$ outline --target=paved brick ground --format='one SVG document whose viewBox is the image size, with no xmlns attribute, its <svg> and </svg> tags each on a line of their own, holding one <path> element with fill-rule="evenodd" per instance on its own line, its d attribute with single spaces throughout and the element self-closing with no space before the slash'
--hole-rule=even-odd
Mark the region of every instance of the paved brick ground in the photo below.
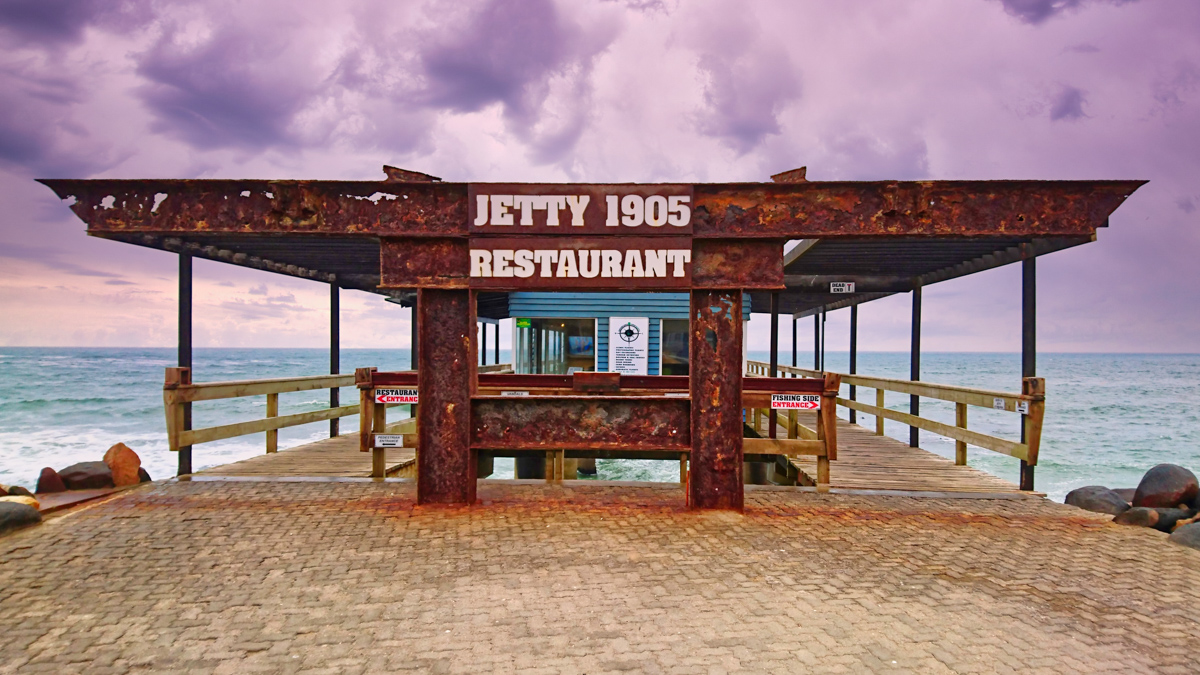
<svg viewBox="0 0 1200 675">
<path fill-rule="evenodd" d="M 758 672 L 1199 672 L 1200 668 L 1200 553 L 1171 545 L 1159 533 L 1107 524 L 1103 518 L 1042 501 L 938 500 L 753 491 L 745 515 L 686 512 L 677 489 L 484 485 L 479 492 L 486 505 L 468 509 L 414 508 L 411 483 L 172 483 L 148 486 L 0 539 L 0 672 L 231 672 L 342 673 L 394 671 L 588 673 L 624 671 L 681 673 Z"/>
</svg>

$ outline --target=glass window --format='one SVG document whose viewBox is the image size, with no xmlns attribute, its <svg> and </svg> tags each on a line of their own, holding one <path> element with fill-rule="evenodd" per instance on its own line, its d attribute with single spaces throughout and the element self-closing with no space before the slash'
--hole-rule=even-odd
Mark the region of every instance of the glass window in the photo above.
<svg viewBox="0 0 1200 675">
<path fill-rule="evenodd" d="M 516 373 L 535 374 L 567 374 L 578 371 L 595 371 L 596 348 L 595 343 L 595 320 L 590 318 L 583 319 L 573 318 L 519 318 L 514 321 L 514 369 Z"/>
<path fill-rule="evenodd" d="M 689 375 L 689 321 L 685 319 L 663 319 L 661 323 L 660 364 L 660 371 L 662 375 Z"/>
</svg>

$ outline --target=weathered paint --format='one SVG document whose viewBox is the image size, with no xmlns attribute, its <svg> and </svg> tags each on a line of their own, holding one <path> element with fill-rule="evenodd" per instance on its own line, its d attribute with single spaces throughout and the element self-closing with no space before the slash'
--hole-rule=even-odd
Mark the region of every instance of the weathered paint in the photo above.
<svg viewBox="0 0 1200 675">
<path fill-rule="evenodd" d="M 472 504 L 475 498 L 477 465 L 470 447 L 470 402 L 476 377 L 475 349 L 475 294 L 471 290 L 422 289 L 418 291 L 417 305 L 419 338 L 418 357 L 418 384 L 422 400 L 418 408 L 418 503 Z"/>
<path fill-rule="evenodd" d="M 693 262 L 692 277 L 693 287 L 731 289 L 764 289 L 783 288 L 784 283 L 783 254 L 783 241 L 765 241 L 725 239 L 721 240 L 694 239 L 693 244 Z"/>
<path fill-rule="evenodd" d="M 466 288 L 469 264 L 468 242 L 462 239 L 440 238 L 383 238 L 380 243 L 380 288 Z"/>
<path fill-rule="evenodd" d="M 741 389 L 742 385 L 742 343 L 741 292 L 729 290 L 693 290 L 691 296 L 690 349 L 691 358 L 690 395 L 692 406 L 692 447 L 689 478 L 689 503 L 693 508 L 742 510 L 743 506 L 742 470 L 743 466 Z"/>
<path fill-rule="evenodd" d="M 536 449 L 611 450 L 686 450 L 690 445 L 689 401 L 683 398 L 631 397 L 587 395 L 550 397 L 477 397 L 472 404 L 472 447 L 480 449 L 532 450 Z"/>
</svg>

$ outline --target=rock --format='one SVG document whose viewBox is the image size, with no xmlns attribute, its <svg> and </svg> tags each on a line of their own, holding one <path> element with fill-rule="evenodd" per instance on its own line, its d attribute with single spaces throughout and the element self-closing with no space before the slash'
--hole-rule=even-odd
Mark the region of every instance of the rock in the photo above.
<svg viewBox="0 0 1200 675">
<path fill-rule="evenodd" d="M 1169 536 L 1168 540 L 1174 543 L 1200 550 L 1200 522 L 1194 522 L 1177 529 Z"/>
<path fill-rule="evenodd" d="M 41 515 L 38 510 L 26 504 L 11 502 L 0 502 L 0 534 L 23 527 L 41 522 Z"/>
<path fill-rule="evenodd" d="M 150 482 L 153 480 L 144 467 L 139 467 L 138 470 L 139 482 Z"/>
<path fill-rule="evenodd" d="M 10 486 L 8 489 L 8 494 L 12 496 L 24 496 L 33 497 L 33 493 L 28 490 L 28 489 L 21 486 Z"/>
<path fill-rule="evenodd" d="M 1178 521 L 1186 519 L 1195 514 L 1190 510 L 1171 508 L 1132 507 L 1114 518 L 1113 522 L 1118 524 L 1148 527 L 1164 532 L 1170 533 Z"/>
<path fill-rule="evenodd" d="M 35 490 L 36 493 L 53 493 L 66 491 L 67 488 L 60 475 L 53 468 L 47 467 L 41 471 Z"/>
<path fill-rule="evenodd" d="M 110 468 L 114 485 L 118 487 L 138 484 L 140 480 L 138 470 L 141 465 L 139 456 L 130 448 L 123 443 L 118 443 L 110 447 L 103 457 L 104 463 Z"/>
<path fill-rule="evenodd" d="M 1127 502 L 1132 503 L 1134 496 L 1136 492 L 1136 488 L 1116 488 L 1111 490 Z"/>
<path fill-rule="evenodd" d="M 28 505 L 36 509 L 40 509 L 40 503 L 33 496 L 0 496 L 0 502 L 9 503 L 19 503 Z"/>
<path fill-rule="evenodd" d="M 1114 491 L 1102 486 L 1087 486 L 1073 490 L 1066 495 L 1065 503 L 1089 511 L 1114 515 L 1119 515 L 1130 508 L 1130 504 Z"/>
<path fill-rule="evenodd" d="M 68 489 L 74 490 L 81 489 L 92 489 L 114 487 L 113 476 L 111 471 L 106 463 L 102 461 L 82 462 L 70 466 L 62 470 L 58 474 Z"/>
<path fill-rule="evenodd" d="M 1168 508 L 1183 504 L 1191 504 L 1200 492 L 1200 483 L 1190 470 L 1173 464 L 1160 464 L 1149 470 L 1143 477 L 1138 486 L 1132 503 L 1134 507 Z"/>
</svg>

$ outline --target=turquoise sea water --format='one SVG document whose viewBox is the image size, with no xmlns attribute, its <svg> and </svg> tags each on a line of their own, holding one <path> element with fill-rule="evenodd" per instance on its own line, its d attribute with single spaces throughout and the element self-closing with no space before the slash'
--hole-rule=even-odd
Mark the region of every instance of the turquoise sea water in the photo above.
<svg viewBox="0 0 1200 675">
<path fill-rule="evenodd" d="M 1200 470 L 1200 355 L 1040 354 L 1038 372 L 1047 379 L 1047 414 L 1036 487 L 1059 501 L 1072 488 L 1087 484 L 1133 487 L 1147 468 L 1166 461 Z M 53 348 L 0 348 L 0 483 L 32 486 L 42 466 L 61 468 L 74 462 L 99 459 L 107 447 L 119 441 L 134 447 L 155 479 L 174 475 L 177 459 L 166 448 L 161 392 L 163 369 L 174 364 L 173 349 Z M 194 354 L 196 382 L 320 374 L 328 369 L 328 355 L 322 350 L 286 349 L 199 349 Z M 1009 353 L 924 353 L 922 380 L 1007 391 L 1019 391 L 1020 357 Z M 263 417 L 265 397 L 198 403 L 193 414 L 197 428 Z M 255 456 L 264 452 L 264 434 L 195 446 L 193 462 L 197 469 Z M 600 460 L 599 479 L 677 481 L 678 465 L 672 462 Z M 343 373 L 365 365 L 399 371 L 409 367 L 408 350 L 342 350 Z M 1019 436 L 1018 415 L 971 407 L 969 424 L 973 429 L 1015 439 Z M 860 353 L 859 373 L 898 378 L 908 377 L 907 353 Z M 1017 460 L 971 447 L 970 464 L 1013 482 L 1017 480 Z M 327 406 L 327 390 L 281 395 L 281 415 Z M 328 436 L 328 422 L 280 430 L 280 446 L 284 448 Z M 922 399 L 922 415 L 953 424 L 954 405 Z M 922 447 L 952 458 L 954 442 L 922 431 Z M 846 353 L 827 353 L 826 364 L 830 370 L 847 371 Z M 888 421 L 886 433 L 906 441 L 908 428 Z M 495 478 L 512 476 L 512 461 L 497 460 Z M 895 410 L 907 410 L 907 396 L 890 395 L 886 403 Z M 356 417 L 341 420 L 344 433 L 357 429 Z M 354 389 L 342 392 L 343 403 L 356 399 Z M 749 358 L 766 361 L 767 354 L 752 351 Z M 811 364 L 811 355 L 800 354 L 800 366 Z M 790 365 L 790 353 L 779 360 Z"/>
</svg>

